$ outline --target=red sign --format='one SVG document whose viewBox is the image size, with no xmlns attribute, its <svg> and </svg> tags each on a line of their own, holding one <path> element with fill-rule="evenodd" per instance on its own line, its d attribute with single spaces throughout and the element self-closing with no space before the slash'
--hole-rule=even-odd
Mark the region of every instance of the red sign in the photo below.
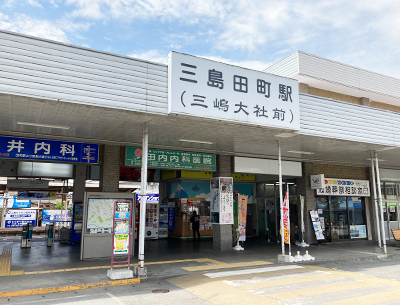
<svg viewBox="0 0 400 305">
<path fill-rule="evenodd" d="M 284 200 L 282 209 L 283 213 L 283 218 L 284 236 L 284 241 L 287 245 L 288 244 L 290 243 L 289 228 L 290 225 L 289 220 L 289 191 L 287 188 L 287 191 L 285 195 L 285 199 Z"/>
</svg>

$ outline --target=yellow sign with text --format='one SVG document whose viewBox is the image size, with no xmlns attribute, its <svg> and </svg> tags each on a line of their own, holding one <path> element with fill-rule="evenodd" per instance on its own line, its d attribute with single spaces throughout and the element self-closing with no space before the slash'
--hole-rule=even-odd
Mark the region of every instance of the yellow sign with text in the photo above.
<svg viewBox="0 0 400 305">
<path fill-rule="evenodd" d="M 182 170 L 181 173 L 181 177 L 184 178 L 204 178 L 208 179 L 212 178 L 212 172 L 193 171 L 188 171 Z"/>
<path fill-rule="evenodd" d="M 176 170 L 162 170 L 161 176 L 162 174 L 162 180 L 164 180 L 176 178 Z"/>
</svg>

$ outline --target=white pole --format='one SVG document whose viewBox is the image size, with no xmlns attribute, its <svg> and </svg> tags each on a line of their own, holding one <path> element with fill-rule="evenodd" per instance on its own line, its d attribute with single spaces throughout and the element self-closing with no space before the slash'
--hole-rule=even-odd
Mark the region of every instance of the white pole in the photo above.
<svg viewBox="0 0 400 305">
<path fill-rule="evenodd" d="M 301 226 L 302 240 L 301 245 L 305 244 L 304 239 L 304 198 L 301 194 L 300 196 L 301 212 Z"/>
<path fill-rule="evenodd" d="M 285 248 L 284 237 L 283 218 L 283 209 L 282 182 L 282 178 L 281 159 L 281 150 L 280 143 L 278 140 L 278 158 L 279 178 L 279 184 L 280 204 L 280 218 L 281 216 L 280 223 L 281 239 L 282 255 L 285 255 Z"/>
<path fill-rule="evenodd" d="M 376 181 L 375 176 L 375 172 L 374 159 L 372 153 L 371 156 L 371 162 L 372 178 L 373 182 L 372 183 L 373 187 L 374 201 L 376 217 L 376 225 L 378 237 L 378 243 L 380 248 L 382 247 L 381 240 L 380 223 L 379 218 L 379 214 L 377 198 L 376 187 L 375 183 Z"/>
<path fill-rule="evenodd" d="M 146 198 L 147 192 L 147 173 L 148 151 L 148 128 L 147 123 L 143 123 L 143 131 L 142 154 L 141 180 L 141 194 L 140 192 L 141 200 L 140 204 L 139 237 L 139 245 L 138 264 L 139 266 L 138 275 L 145 276 L 146 274 L 144 266 L 144 254 L 145 232 L 145 224 L 147 197 Z"/>
<path fill-rule="evenodd" d="M 386 241 L 385 233 L 384 228 L 383 210 L 382 205 L 382 196 L 381 192 L 379 168 L 377 153 L 375 151 L 375 166 L 377 183 L 378 195 L 379 202 L 380 208 L 381 224 L 382 240 L 383 244 L 384 254 L 387 254 Z"/>
</svg>

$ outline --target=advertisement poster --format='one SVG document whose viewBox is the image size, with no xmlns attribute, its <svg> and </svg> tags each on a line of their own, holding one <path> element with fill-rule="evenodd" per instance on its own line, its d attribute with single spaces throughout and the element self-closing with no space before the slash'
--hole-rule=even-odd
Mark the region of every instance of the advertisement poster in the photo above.
<svg viewBox="0 0 400 305">
<path fill-rule="evenodd" d="M 239 227 L 239 241 L 245 241 L 246 239 L 246 221 L 247 209 L 247 205 L 248 197 L 244 195 L 239 195 L 238 209 L 239 211 L 239 221 L 238 219 Z"/>
<path fill-rule="evenodd" d="M 29 223 L 35 226 L 36 218 L 36 210 L 9 210 L 6 215 L 5 220 L 5 227 L 21 227 L 26 224 Z"/>
<path fill-rule="evenodd" d="M 43 210 L 42 213 L 42 226 L 45 224 L 50 224 L 48 223 L 62 221 L 64 220 L 64 215 L 65 211 L 63 210 Z M 68 211 L 67 209 L 67 215 L 66 220 L 69 221 L 71 220 L 70 213 L 69 209 Z M 61 215 L 62 213 L 62 217 Z"/>
<path fill-rule="evenodd" d="M 168 205 L 168 230 L 175 230 L 175 202 L 169 202 Z"/>
<path fill-rule="evenodd" d="M 289 244 L 290 242 L 290 228 L 289 209 L 289 189 L 287 189 L 284 200 L 282 208 L 284 235 L 284 243 Z"/>
<path fill-rule="evenodd" d="M 131 208 L 132 202 L 129 200 L 117 200 L 113 203 L 115 204 L 114 227 L 114 244 L 113 251 L 114 255 L 117 254 L 129 254 L 129 243 Z"/>
</svg>

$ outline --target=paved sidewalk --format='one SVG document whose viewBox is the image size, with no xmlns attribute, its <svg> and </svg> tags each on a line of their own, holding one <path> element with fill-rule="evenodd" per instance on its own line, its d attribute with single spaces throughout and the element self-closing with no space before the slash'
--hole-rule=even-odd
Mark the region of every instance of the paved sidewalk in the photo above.
<svg viewBox="0 0 400 305">
<path fill-rule="evenodd" d="M 20 275 L 0 276 L 0 292 L 21 291 L 46 288 L 72 286 L 72 290 L 78 285 L 84 286 L 111 282 L 105 274 L 110 267 L 110 259 L 79 261 L 79 244 L 73 245 L 56 243 L 52 248 L 45 247 L 44 240 L 37 238 L 33 241 L 31 249 L 21 249 L 19 243 L 12 245 L 12 255 L 10 271 Z M 272 264 L 277 264 L 277 256 L 281 250 L 280 244 L 248 240 L 244 245 L 245 251 L 234 251 L 220 252 L 212 249 L 212 241 L 205 241 L 195 242 L 191 241 L 163 240 L 146 240 L 145 255 L 145 265 L 148 270 L 148 277 L 145 281 L 153 281 L 187 274 L 193 272 L 201 272 L 207 270 L 223 270 L 235 268 L 245 268 L 251 266 L 255 268 Z M 375 253 L 377 242 L 365 241 L 347 241 L 303 248 L 292 246 L 292 256 L 299 250 L 303 255 L 306 250 L 317 259 L 313 262 L 303 262 L 300 264 L 321 264 L 329 262 L 338 263 L 345 261 L 376 260 L 383 259 L 382 253 Z M 387 248 L 389 257 L 400 257 L 400 248 L 393 247 L 394 242 L 390 242 Z M 0 239 L 0 252 L 3 247 L 11 244 L 19 239 Z M 137 265 L 137 256 L 132 258 L 132 263 Z"/>
</svg>

